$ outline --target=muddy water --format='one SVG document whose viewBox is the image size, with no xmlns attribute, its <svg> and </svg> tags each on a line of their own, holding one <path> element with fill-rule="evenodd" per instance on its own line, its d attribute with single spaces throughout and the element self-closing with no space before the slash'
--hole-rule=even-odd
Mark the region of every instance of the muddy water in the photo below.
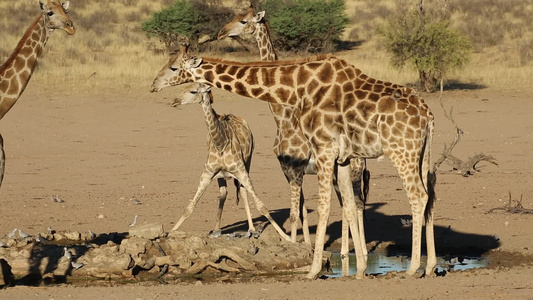
<svg viewBox="0 0 533 300">
<path fill-rule="evenodd" d="M 372 253 L 368 255 L 368 266 L 366 272 L 373 275 L 385 274 L 392 271 L 396 271 L 399 272 L 407 270 L 410 264 L 410 256 L 388 256 Z M 437 272 L 456 270 L 454 271 L 478 268 L 482 268 L 488 265 L 487 261 L 483 258 L 479 257 L 454 257 L 437 257 Z M 340 277 L 342 273 L 341 253 L 333 253 L 331 259 L 331 273 L 327 277 Z M 349 265 L 350 275 L 354 275 L 356 272 L 356 258 L 354 253 L 349 253 Z M 426 257 L 423 255 L 421 270 L 425 265 Z"/>
</svg>

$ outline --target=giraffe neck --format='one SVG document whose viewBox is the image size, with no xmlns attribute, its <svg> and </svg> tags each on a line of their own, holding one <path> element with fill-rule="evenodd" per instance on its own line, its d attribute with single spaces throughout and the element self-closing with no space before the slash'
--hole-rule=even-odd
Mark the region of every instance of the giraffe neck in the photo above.
<svg viewBox="0 0 533 300">
<path fill-rule="evenodd" d="M 211 141 L 218 151 L 222 152 L 227 144 L 228 138 L 226 133 L 223 129 L 223 125 L 218 115 L 212 107 L 211 104 L 211 99 L 209 95 L 205 94 L 201 103 L 204 114 L 209 136 Z"/>
<path fill-rule="evenodd" d="M 37 60 L 40 56 L 49 38 L 49 31 L 47 30 L 44 17 L 40 15 L 27 30 L 19 42 L 15 50 L 0 69 L 0 119 L 7 113 L 16 102 L 25 89 L 31 77 L 36 66 Z"/>
<path fill-rule="evenodd" d="M 255 33 L 254 33 L 258 46 L 260 52 L 260 56 L 262 61 L 274 61 L 278 59 L 276 53 L 274 49 L 269 30 L 265 22 L 255 24 Z"/>
</svg>

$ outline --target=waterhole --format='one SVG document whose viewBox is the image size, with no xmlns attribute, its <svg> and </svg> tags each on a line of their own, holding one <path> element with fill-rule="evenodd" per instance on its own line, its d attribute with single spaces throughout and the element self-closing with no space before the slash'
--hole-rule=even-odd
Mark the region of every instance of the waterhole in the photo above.
<svg viewBox="0 0 533 300">
<path fill-rule="evenodd" d="M 398 271 L 396 272 L 406 271 L 410 264 L 410 256 L 401 255 L 395 256 L 386 256 L 381 254 L 369 253 L 368 257 L 366 274 L 375 275 L 382 275 L 392 271 Z M 487 266 L 487 262 L 483 257 L 461 256 L 454 256 L 452 257 L 437 257 L 437 272 L 456 270 L 466 270 L 476 268 L 482 268 Z M 342 273 L 341 253 L 333 253 L 331 259 L 330 268 L 331 266 L 331 272 L 327 277 L 341 277 Z M 352 275 L 356 274 L 356 258 L 354 253 L 349 253 L 349 274 Z M 422 256 L 420 269 L 425 268 L 426 257 Z"/>
</svg>

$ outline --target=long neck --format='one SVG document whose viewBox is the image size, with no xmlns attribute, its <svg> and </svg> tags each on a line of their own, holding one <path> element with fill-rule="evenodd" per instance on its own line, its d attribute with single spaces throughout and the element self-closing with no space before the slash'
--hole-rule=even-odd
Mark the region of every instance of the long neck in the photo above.
<svg viewBox="0 0 533 300">
<path fill-rule="evenodd" d="M 219 152 L 222 152 L 226 145 L 229 139 L 222 123 L 219 119 L 219 117 L 212 107 L 210 101 L 209 97 L 203 96 L 202 108 L 205 116 L 206 124 L 208 129 L 208 133 L 210 140 Z"/>
<path fill-rule="evenodd" d="M 256 24 L 255 34 L 254 34 L 257 42 L 260 53 L 261 61 L 274 61 L 278 59 L 275 51 L 273 45 L 269 31 L 266 22 Z"/>
<path fill-rule="evenodd" d="M 45 24 L 44 18 L 41 14 L 28 29 L 19 42 L 15 50 L 0 69 L 0 119 L 7 113 L 16 102 L 25 89 L 31 77 L 36 66 L 37 60 L 40 56 L 49 38 L 49 34 Z"/>
</svg>

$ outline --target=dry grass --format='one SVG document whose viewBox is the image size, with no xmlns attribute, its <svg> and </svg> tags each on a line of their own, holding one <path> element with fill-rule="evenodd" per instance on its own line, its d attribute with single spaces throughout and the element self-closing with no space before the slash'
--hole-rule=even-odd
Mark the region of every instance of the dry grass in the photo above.
<svg viewBox="0 0 533 300">
<path fill-rule="evenodd" d="M 77 29 L 75 36 L 68 36 L 63 32 L 54 32 L 33 80 L 45 84 L 52 82 L 62 82 L 61 93 L 104 93 L 110 91 L 121 92 L 145 86 L 147 90 L 153 78 L 167 59 L 167 55 L 161 51 L 153 51 L 164 48 L 159 41 L 147 38 L 140 28 L 141 23 L 149 18 L 151 14 L 172 2 L 171 0 L 130 0 L 98 1 L 79 0 L 71 2 L 71 17 Z M 463 83 L 484 86 L 490 89 L 509 89 L 525 91 L 533 74 L 533 5 L 526 1 L 513 0 L 505 1 L 475 0 L 471 1 L 451 0 L 453 25 L 471 35 L 476 49 L 471 62 L 466 69 L 452 74 L 450 79 Z M 371 76 L 403 84 L 416 82 L 417 73 L 409 68 L 398 72 L 390 67 L 387 54 L 379 46 L 379 37 L 375 31 L 395 10 L 395 0 L 372 1 L 366 0 L 346 0 L 347 13 L 352 19 L 352 23 L 345 33 L 345 39 L 362 42 L 361 47 L 337 53 Z M 38 14 L 39 8 L 36 0 L 21 0 L 16 2 L 10 1 L 0 1 L 0 10 L 4 12 L 0 18 L 0 30 L 3 34 L 0 44 L 0 61 L 6 60 L 27 27 Z M 253 54 L 213 52 L 205 55 L 240 60 L 257 60 Z M 221 2 L 237 7 L 240 0 L 225 0 Z M 54 85 L 47 93 L 54 93 L 58 85 Z M 291 54 L 281 54 L 282 58 Z M 213 49 L 226 47 L 222 45 Z"/>
</svg>

